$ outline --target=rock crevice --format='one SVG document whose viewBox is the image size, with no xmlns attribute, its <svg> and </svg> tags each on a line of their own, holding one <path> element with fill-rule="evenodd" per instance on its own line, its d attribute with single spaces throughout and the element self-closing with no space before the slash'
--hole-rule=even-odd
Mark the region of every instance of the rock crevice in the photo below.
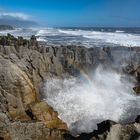
<svg viewBox="0 0 140 140">
<path fill-rule="evenodd" d="M 123 55 L 123 52 L 128 53 L 129 49 L 124 47 L 120 48 L 117 47 L 113 48 L 87 48 L 79 46 L 48 47 L 47 45 L 41 46 L 36 40 L 35 36 L 32 36 L 30 40 L 26 40 L 20 37 L 16 38 L 9 34 L 5 37 L 0 37 L 0 139 L 9 140 L 26 140 L 24 139 L 33 140 L 60 140 L 64 139 L 63 134 L 68 132 L 67 125 L 58 118 L 58 113 L 51 108 L 46 102 L 42 101 L 41 94 L 41 89 L 42 85 L 46 78 L 55 77 L 61 78 L 65 76 L 77 76 L 81 73 L 90 73 L 90 70 L 94 69 L 97 65 L 101 64 L 105 67 L 110 64 L 113 69 L 116 66 L 120 67 L 119 63 L 122 63 L 122 59 L 128 66 L 133 62 L 133 67 L 128 67 L 124 67 L 124 72 L 132 75 L 136 77 L 138 81 L 137 85 L 134 89 L 138 95 L 139 94 L 140 70 L 140 48 L 136 47 L 132 49 L 132 53 L 134 54 L 131 59 L 131 63 L 129 59 Z M 93 132 L 92 138 L 88 134 L 82 135 L 76 138 L 69 135 L 65 135 L 65 139 L 72 139 L 87 140 L 85 135 L 89 137 L 89 139 L 112 140 L 126 140 L 135 138 L 139 138 L 140 128 L 139 123 L 135 123 L 128 125 L 113 124 L 110 122 L 104 124 L 104 128 L 102 131 L 102 124 L 99 125 L 99 130 Z M 120 55 L 119 60 L 118 58 L 118 54 Z M 115 59 L 115 64 L 113 65 L 114 61 Z"/>
</svg>

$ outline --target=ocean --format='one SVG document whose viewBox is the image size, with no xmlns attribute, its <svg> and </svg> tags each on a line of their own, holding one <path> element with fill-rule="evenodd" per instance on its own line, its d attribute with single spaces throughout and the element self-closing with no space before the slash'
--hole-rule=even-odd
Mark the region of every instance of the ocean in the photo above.
<svg viewBox="0 0 140 140">
<path fill-rule="evenodd" d="M 23 36 L 24 38 L 28 39 L 32 36 L 30 35 L 35 35 L 37 38 L 37 40 L 42 42 L 42 41 L 46 42 L 48 46 L 57 45 L 55 46 L 68 45 L 75 45 L 89 47 L 87 48 L 94 47 L 112 47 L 116 46 L 135 47 L 135 46 L 138 47 L 140 46 L 140 28 L 110 28 L 106 27 L 102 28 L 93 28 L 89 27 L 77 28 L 79 27 L 73 28 L 67 27 L 63 27 L 61 28 L 27 28 L 29 29 L 21 28 L 17 28 L 14 30 L 0 31 L 0 35 L 5 35 L 8 33 L 9 33 L 17 37 L 19 36 Z"/>
</svg>

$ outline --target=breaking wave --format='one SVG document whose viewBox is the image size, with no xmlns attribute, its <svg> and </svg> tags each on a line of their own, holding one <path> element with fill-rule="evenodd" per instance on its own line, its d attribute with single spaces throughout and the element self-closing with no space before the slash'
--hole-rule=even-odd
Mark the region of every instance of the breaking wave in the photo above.
<svg viewBox="0 0 140 140">
<path fill-rule="evenodd" d="M 132 88 L 133 86 L 133 78 L 129 78 L 123 75 L 112 70 L 104 70 L 100 65 L 90 77 L 90 78 L 81 76 L 80 81 L 75 78 L 57 79 L 49 79 L 45 81 L 44 88 L 44 100 L 56 110 L 59 114 L 60 119 L 67 123 L 68 127 L 72 133 L 79 134 L 83 132 L 91 132 L 96 128 L 96 124 L 105 120 L 111 120 L 117 122 L 124 123 L 133 121 L 140 112 L 140 97 L 136 96 Z"/>
<path fill-rule="evenodd" d="M 138 35 L 131 34 L 127 33 L 124 33 L 124 31 L 108 32 L 87 31 L 79 30 L 71 31 L 63 30 L 59 30 L 59 32 L 72 35 L 80 35 L 84 37 L 85 38 L 87 38 L 93 40 L 100 40 L 102 42 L 106 43 L 110 43 L 118 45 L 126 46 L 131 47 L 129 46 L 133 47 L 136 46 L 140 46 L 140 36 Z"/>
<path fill-rule="evenodd" d="M 5 35 L 8 33 L 9 33 L 17 37 L 19 36 L 23 36 L 24 38 L 29 39 L 31 35 L 36 35 L 38 41 L 46 41 L 52 45 L 79 45 L 87 47 L 103 47 L 107 46 L 111 47 L 118 46 L 124 46 L 129 47 L 140 46 L 140 34 L 130 33 L 132 32 L 127 32 L 120 30 L 116 30 L 112 32 L 108 32 L 101 29 L 101 31 L 96 31 L 92 29 L 87 30 L 81 29 L 70 29 L 52 28 L 35 28 L 23 29 L 22 28 L 18 29 L 5 31 L 0 31 L 0 35 Z"/>
</svg>

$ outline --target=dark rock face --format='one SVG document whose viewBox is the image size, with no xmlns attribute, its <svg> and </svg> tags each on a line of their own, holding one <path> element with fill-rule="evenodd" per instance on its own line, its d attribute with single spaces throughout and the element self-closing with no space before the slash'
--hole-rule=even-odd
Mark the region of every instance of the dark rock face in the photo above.
<svg viewBox="0 0 140 140">
<path fill-rule="evenodd" d="M 130 52 L 129 48 L 92 48 L 88 49 L 84 47 L 76 46 L 49 47 L 40 45 L 36 40 L 36 36 L 32 36 L 30 40 L 26 40 L 21 37 L 17 38 L 9 34 L 5 36 L 0 37 L 0 139 L 9 140 L 23 140 L 27 139 L 32 140 L 52 140 L 73 139 L 86 140 L 90 139 L 92 140 L 96 139 L 105 140 L 125 140 L 137 138 L 139 137 L 140 129 L 139 121 L 136 121 L 136 123 L 125 125 L 117 124 L 113 122 L 109 121 L 105 121 L 98 125 L 98 129 L 90 134 L 82 134 L 78 137 L 74 137 L 68 134 L 66 134 L 67 130 L 66 124 L 59 119 L 57 113 L 46 103 L 41 100 L 41 86 L 45 79 L 51 77 L 58 77 L 62 78 L 65 76 L 77 76 L 82 73 L 88 73 L 100 64 L 101 64 L 106 68 L 109 66 L 122 72 L 135 76 L 138 82 L 137 81 L 136 87 L 139 87 L 140 81 L 140 48 L 133 48 Z M 134 89 L 139 95 L 139 91 L 135 88 Z M 127 55 L 132 54 L 129 56 Z"/>
<path fill-rule="evenodd" d="M 101 136 L 105 138 L 103 139 L 106 139 L 107 133 L 108 132 L 109 132 L 112 126 L 116 124 L 117 123 L 108 120 L 103 122 L 102 122 L 99 124 L 97 124 L 98 129 L 88 134 L 84 133 L 83 133 L 79 136 L 78 137 L 74 137 L 69 134 L 64 134 L 65 139 L 68 140 L 87 140 L 96 139 L 94 140 L 99 139 L 99 135 L 103 135 Z"/>
<path fill-rule="evenodd" d="M 20 37 L 16 38 L 12 35 L 11 34 L 7 34 L 7 36 L 1 36 L 0 39 L 0 44 L 3 46 L 16 46 L 14 47 L 18 49 L 18 46 L 35 46 L 33 45 L 37 46 L 38 44 L 38 43 L 35 36 L 32 36 L 30 41 L 25 39 L 22 38 L 24 37 Z"/>
<path fill-rule="evenodd" d="M 101 122 L 101 123 L 97 125 L 98 127 L 99 128 L 91 133 L 87 134 L 84 133 L 79 136 L 75 137 L 71 136 L 73 135 L 68 134 L 64 134 L 64 136 L 65 140 L 139 140 L 140 136 L 140 125 L 139 123 L 135 123 L 124 125 L 118 124 L 114 122 L 108 120 L 108 121 Z"/>
</svg>

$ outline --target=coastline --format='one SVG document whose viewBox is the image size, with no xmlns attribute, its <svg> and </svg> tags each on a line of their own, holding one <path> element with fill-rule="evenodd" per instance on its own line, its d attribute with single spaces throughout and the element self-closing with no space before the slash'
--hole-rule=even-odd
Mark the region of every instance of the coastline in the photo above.
<svg viewBox="0 0 140 140">
<path fill-rule="evenodd" d="M 121 136 L 124 138 L 128 136 L 131 138 L 139 133 L 140 122 L 138 117 L 135 122 L 128 124 L 122 124 L 112 123 L 111 121 L 105 122 L 99 128 L 99 132 L 95 130 L 92 134 L 85 134 L 75 138 L 71 136 L 66 134 L 68 131 L 67 125 L 63 121 L 59 119 L 57 112 L 52 109 L 46 102 L 42 101 L 42 86 L 45 80 L 51 78 L 56 77 L 60 78 L 67 77 L 78 77 L 79 74 L 86 73 L 96 67 L 101 63 L 106 69 L 106 66 L 114 67 L 113 63 L 116 62 L 119 64 L 122 60 L 121 58 L 124 57 L 124 54 L 128 54 L 131 56 L 126 60 L 123 58 L 123 62 L 127 63 L 126 68 L 123 72 L 134 76 L 138 80 L 136 85 L 139 85 L 140 73 L 140 47 L 134 47 L 130 50 L 131 49 L 125 47 L 99 48 L 88 48 L 80 46 L 76 46 L 46 47 L 44 43 L 40 45 L 37 41 L 35 36 L 32 36 L 30 40 L 27 40 L 20 37 L 17 39 L 9 34 L 4 40 L 0 40 L 0 87 L 1 103 L 0 110 L 1 108 L 0 119 L 1 128 L 0 131 L 0 137 L 8 140 L 13 139 L 23 139 L 30 138 L 30 140 L 33 136 L 35 140 L 55 139 L 59 140 L 64 140 L 63 134 L 65 134 L 65 139 L 81 139 L 85 137 L 87 140 L 93 138 L 98 138 L 100 139 L 105 136 L 111 139 Z M 120 58 L 118 58 L 117 54 L 120 54 Z M 139 96 L 139 89 L 137 93 Z M 30 128 L 37 128 L 35 130 Z M 27 132 L 25 134 L 24 128 Z M 122 131 L 118 131 L 119 128 Z M 132 63 L 134 65 L 129 65 Z M 117 135 L 112 135 L 115 133 Z M 131 132 L 128 130 L 132 130 Z"/>
</svg>

